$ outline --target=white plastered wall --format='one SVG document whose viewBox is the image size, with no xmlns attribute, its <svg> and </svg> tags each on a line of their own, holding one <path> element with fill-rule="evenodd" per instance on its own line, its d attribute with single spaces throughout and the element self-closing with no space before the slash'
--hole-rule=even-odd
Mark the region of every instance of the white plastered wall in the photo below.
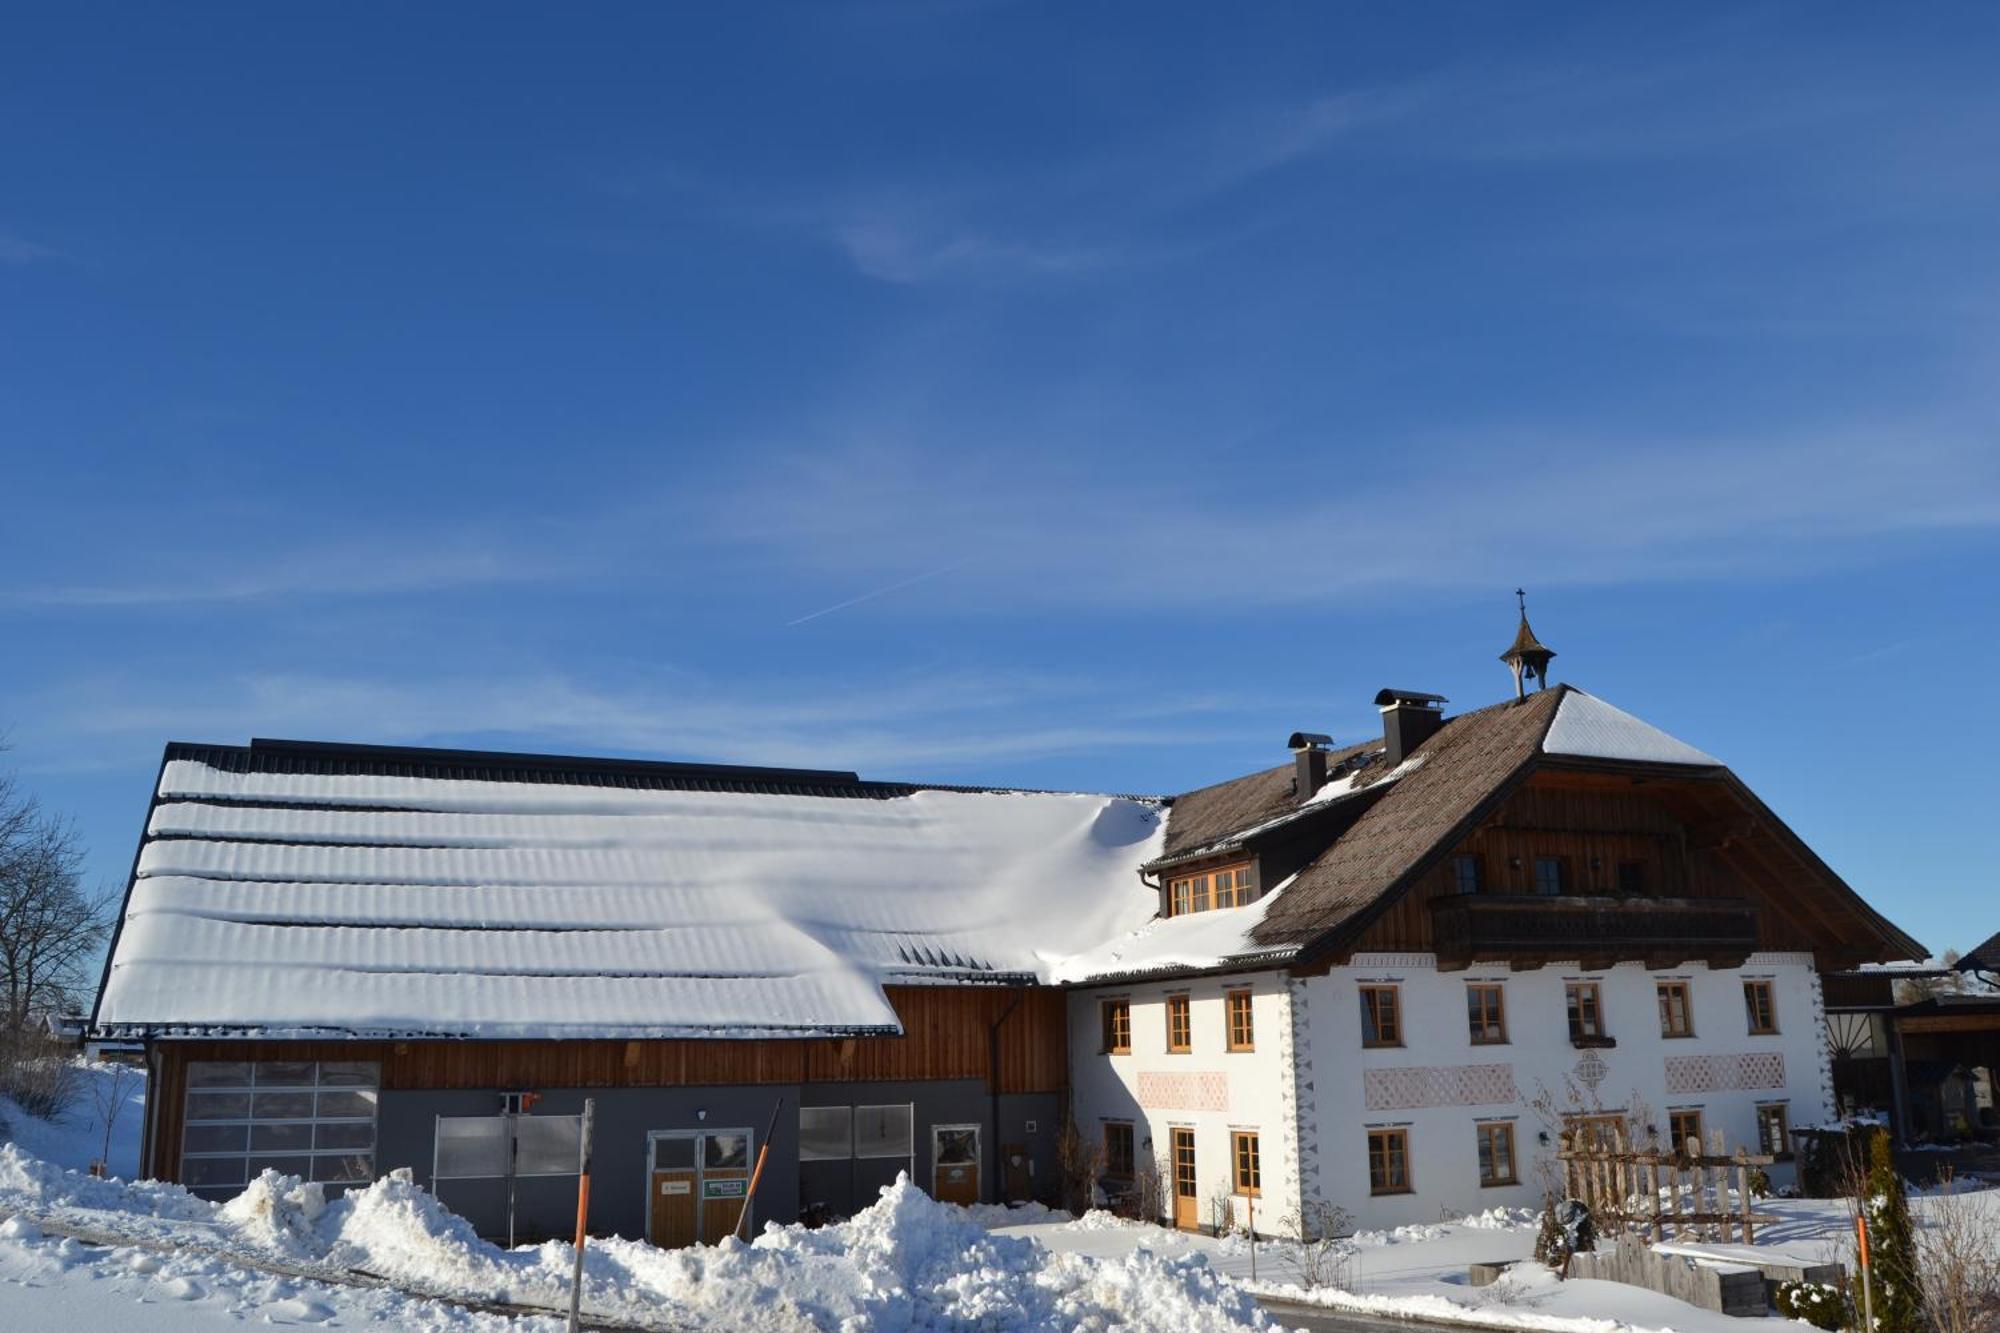
<svg viewBox="0 0 2000 1333">
<path fill-rule="evenodd" d="M 1082 1131 L 1099 1143 L 1107 1119 L 1133 1123 L 1135 1155 L 1142 1161 L 1150 1154 L 1165 1175 L 1172 1128 L 1194 1130 L 1201 1226 L 1212 1225 L 1211 1197 L 1233 1186 L 1232 1133 L 1249 1130 L 1259 1136 L 1261 1191 L 1254 1204 L 1256 1229 L 1262 1234 L 1281 1234 L 1300 1197 L 1294 1088 L 1294 1029 L 1287 978 L 1280 972 L 1262 972 L 1176 981 L 1104 986 L 1072 991 L 1069 1002 L 1073 1110 Z M 1251 990 L 1255 1048 L 1249 1051 L 1228 1050 L 1224 992 L 1240 988 Z M 1113 997 L 1130 1000 L 1132 1051 L 1123 1055 L 1102 1053 L 1101 1003 Z M 1190 995 L 1191 1049 L 1186 1054 L 1167 1051 L 1166 1000 L 1173 992 Z M 1243 1226 L 1250 1217 L 1250 1201 L 1232 1193 L 1232 1225 Z"/>
<path fill-rule="evenodd" d="M 1574 962 L 1514 973 L 1503 965 L 1440 973 L 1431 954 L 1358 954 L 1349 965 L 1300 982 L 1310 1048 L 1300 1053 L 1313 1087 L 1301 1114 L 1308 1185 L 1366 1229 L 1457 1217 L 1498 1205 L 1531 1206 L 1541 1201 L 1545 1178 L 1536 1168 L 1552 1151 L 1538 1136 L 1552 1129 L 1533 1105 L 1545 1089 L 1556 1104 L 1583 1110 L 1635 1108 L 1664 1135 L 1670 1110 L 1699 1107 L 1706 1130 L 1722 1129 L 1729 1148 L 1756 1144 L 1756 1107 L 1781 1101 L 1794 1128 L 1829 1119 L 1832 1101 L 1818 978 L 1808 954 L 1754 954 L 1742 968 L 1713 971 L 1698 963 L 1657 971 L 1632 962 L 1587 972 Z M 1371 1195 L 1367 1154 L 1370 1127 L 1402 1127 L 1408 1130 L 1412 1191 L 1401 1195 Z M 1391 983 L 1400 987 L 1403 1046 L 1363 1049 L 1358 986 Z M 1580 1051 L 1568 1039 L 1565 985 L 1575 979 L 1599 983 L 1611 1049 Z M 1481 1186 L 1475 1124 L 1484 1118 L 1514 1121 L 1519 1185 Z M 1498 982 L 1504 989 L 1508 1042 L 1502 1045 L 1472 1045 L 1466 1011 L 1466 985 L 1474 981 Z M 1682 979 L 1690 986 L 1694 1037 L 1661 1036 L 1656 982 Z M 1778 1033 L 1750 1035 L 1741 984 L 1748 978 L 1772 982 Z M 1776 1184 L 1790 1180 L 1789 1167 L 1772 1169 Z"/>
</svg>

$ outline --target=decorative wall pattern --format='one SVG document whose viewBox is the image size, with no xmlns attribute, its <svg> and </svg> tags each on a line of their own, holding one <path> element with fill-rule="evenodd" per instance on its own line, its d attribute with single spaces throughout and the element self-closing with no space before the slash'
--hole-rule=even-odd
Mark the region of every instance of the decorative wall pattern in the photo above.
<svg viewBox="0 0 2000 1333">
<path fill-rule="evenodd" d="M 1364 1074 L 1365 1108 L 1371 1111 L 1392 1110 L 1440 1106 L 1465 1106 L 1512 1103 L 1519 1100 L 1511 1063 L 1441 1067 L 1410 1067 L 1366 1070 Z"/>
<path fill-rule="evenodd" d="M 1228 1110 L 1229 1099 L 1227 1075 L 1221 1072 L 1140 1072 L 1137 1081 L 1137 1095 L 1141 1107 L 1150 1110 L 1208 1111 L 1220 1112 Z"/>
<path fill-rule="evenodd" d="M 1308 1132 L 1301 1122 L 1301 1098 L 1310 1099 L 1312 1078 L 1308 1042 L 1301 1038 L 1305 992 L 1301 978 L 1289 978 L 1282 996 L 1285 1006 L 1285 1021 L 1279 1029 L 1279 1062 L 1283 1073 L 1280 1090 L 1282 1152 L 1279 1159 L 1275 1192 L 1270 1190 L 1272 1203 L 1281 1203 L 1278 1216 L 1284 1216 L 1283 1203 L 1302 1216 L 1308 1170 L 1302 1155 Z M 1314 1149 L 1312 1175 L 1316 1188 L 1318 1154 Z"/>
<path fill-rule="evenodd" d="M 1751 1053 L 1678 1056 L 1664 1058 L 1666 1093 L 1673 1095 L 1730 1090 L 1782 1089 L 1786 1082 L 1784 1056 L 1777 1050 Z"/>
</svg>

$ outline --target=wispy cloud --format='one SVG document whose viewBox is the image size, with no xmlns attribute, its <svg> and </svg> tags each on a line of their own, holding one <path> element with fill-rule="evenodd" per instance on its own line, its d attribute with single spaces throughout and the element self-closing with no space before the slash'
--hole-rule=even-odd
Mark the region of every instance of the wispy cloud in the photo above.
<svg viewBox="0 0 2000 1333">
<path fill-rule="evenodd" d="M 0 232 L 0 264 L 23 266 L 61 258 L 61 251 L 32 241 L 13 233 Z"/>
<path fill-rule="evenodd" d="M 885 575 L 925 560 L 979 552 L 979 564 L 960 571 L 981 604 L 1103 607 L 1331 605 L 1405 589 L 1483 586 L 1496 578 L 1573 586 L 1833 569 L 1880 553 L 1883 542 L 2000 529 L 2000 452 L 1972 433 L 1914 422 L 1873 430 L 1850 426 L 1778 439 L 1570 436 L 1514 430 L 1385 451 L 1373 479 L 1337 462 L 1290 480 L 1281 504 L 1248 473 L 1215 472 L 1208 488 L 1126 471 L 1080 470 L 1045 453 L 991 446 L 943 468 L 934 457 L 919 469 L 900 451 L 876 446 L 786 460 L 778 467 L 811 483 L 776 486 L 766 475 L 747 480 L 775 519 L 753 533 L 713 530 L 712 541 L 749 543 L 802 571 L 831 563 Z"/>
<path fill-rule="evenodd" d="M 613 689 L 564 673 L 409 678 L 270 672 L 170 681 L 111 672 L 67 683 L 34 699 L 33 724 L 22 728 L 20 762 L 35 772 L 133 766 L 169 738 L 241 743 L 253 735 L 440 744 L 489 744 L 699 760 L 858 769 L 871 777 L 939 777 L 972 774 L 994 763 L 1103 750 L 1145 751 L 1210 742 L 1240 742 L 1241 730 L 1226 721 L 1232 704 L 1211 698 L 1169 697 L 1136 704 L 1107 682 L 1036 677 L 1031 674 L 908 673 L 891 680 L 857 686 L 795 679 L 771 686 L 727 685 L 684 671 L 647 688 Z"/>
<path fill-rule="evenodd" d="M 300 550 L 250 539 L 218 539 L 215 548 L 201 557 L 152 556 L 144 572 L 120 572 L 94 579 L 16 577 L 0 594 L 0 606 L 110 609 L 270 602 L 298 599 L 389 596 L 495 584 L 552 581 L 565 574 L 565 561 L 561 557 L 527 560 L 501 549 L 474 543 L 411 550 L 401 540 L 384 534 L 379 539 Z"/>
</svg>

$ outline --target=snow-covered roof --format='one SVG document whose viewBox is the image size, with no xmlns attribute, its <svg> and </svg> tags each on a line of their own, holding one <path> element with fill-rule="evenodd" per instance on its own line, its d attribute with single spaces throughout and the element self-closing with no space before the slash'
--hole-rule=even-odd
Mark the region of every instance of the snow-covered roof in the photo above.
<svg viewBox="0 0 2000 1333">
<path fill-rule="evenodd" d="M 1278 965 L 1297 953 L 1295 946 L 1259 946 L 1249 936 L 1292 880 L 1288 878 L 1251 904 L 1150 920 L 1138 928 L 1057 963 L 1052 970 L 1054 981 L 1073 984 L 1128 979 L 1163 973 Z"/>
<path fill-rule="evenodd" d="M 887 787 L 840 775 L 815 783 L 695 781 L 631 785 L 626 771 L 462 776 L 463 766 L 337 762 L 323 751 L 307 759 L 251 749 L 169 749 L 95 1021 L 102 1030 L 276 1035 L 465 1036 L 765 1036 L 898 1030 L 884 984 L 1048 980 L 1051 962 L 1140 925 L 1156 906 L 1135 871 L 1159 851 L 1163 819 L 1156 803 L 1114 796 Z"/>
<path fill-rule="evenodd" d="M 1547 754 L 1631 761 L 1718 767 L 1721 761 L 1624 711 L 1578 689 L 1568 687 L 1541 747 Z"/>
</svg>

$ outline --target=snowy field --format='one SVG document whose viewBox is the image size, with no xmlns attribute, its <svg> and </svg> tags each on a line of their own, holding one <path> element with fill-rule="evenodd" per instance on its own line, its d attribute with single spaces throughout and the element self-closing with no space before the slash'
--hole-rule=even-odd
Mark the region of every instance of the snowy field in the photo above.
<svg viewBox="0 0 2000 1333">
<path fill-rule="evenodd" d="M 1094 1213 L 1078 1221 L 1043 1208 L 956 1208 L 901 1183 L 850 1223 L 818 1230 L 771 1226 L 753 1242 L 668 1252 L 624 1240 L 593 1241 L 586 1254 L 585 1311 L 601 1324 L 650 1329 L 1013 1330 L 1168 1330 L 1183 1333 L 1278 1327 L 1251 1295 L 1351 1311 L 1573 1333 L 1671 1329 L 1686 1333 L 1744 1333 L 1785 1321 L 1728 1319 L 1634 1287 L 1591 1281 L 1561 1282 L 1529 1263 L 1490 1288 L 1472 1289 L 1464 1277 L 1470 1263 L 1524 1258 L 1533 1247 L 1534 1217 L 1524 1210 L 1498 1210 L 1457 1220 L 1359 1234 L 1340 1243 L 1331 1275 L 1342 1290 L 1304 1288 L 1299 1251 L 1284 1242 L 1260 1243 L 1254 1256 L 1245 1240 L 1188 1235 Z M 91 1178 L 84 1170 L 105 1148 L 100 1109 L 119 1104 L 109 1158 L 114 1178 L 132 1174 L 144 1085 L 128 1075 L 113 1102 L 113 1068 L 80 1066 L 86 1088 L 70 1118 L 46 1125 L 0 1099 L 8 1143 L 0 1147 L 0 1329 L 105 1329 L 137 1318 L 146 1330 L 212 1330 L 236 1324 L 448 1330 L 557 1330 L 561 1320 L 472 1311 L 436 1297 L 548 1309 L 565 1306 L 573 1249 L 560 1241 L 508 1251 L 484 1241 L 415 1184 L 392 1177 L 332 1203 L 296 1180 L 267 1175 L 234 1200 L 216 1205 L 161 1183 Z M 1850 1218 L 1843 1202 L 1771 1199 L 1761 1205 L 1782 1220 L 1760 1234 L 1759 1253 L 1847 1261 Z M 2000 1190 L 1973 1197 L 2000 1246 Z M 320 1279 L 360 1272 L 383 1284 L 373 1288 Z M 93 1245 L 59 1234 L 66 1229 L 121 1242 Z M 1920 1221 L 1939 1201 L 1921 1196 L 1912 1201 Z"/>
</svg>

